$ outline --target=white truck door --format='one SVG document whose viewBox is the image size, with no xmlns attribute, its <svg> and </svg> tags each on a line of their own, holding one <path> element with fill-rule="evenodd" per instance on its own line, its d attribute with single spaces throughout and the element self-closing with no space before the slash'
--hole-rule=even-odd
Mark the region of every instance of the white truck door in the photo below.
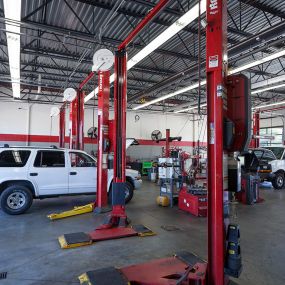
<svg viewBox="0 0 285 285">
<path fill-rule="evenodd" d="M 95 160 L 90 156 L 82 152 L 74 151 L 69 151 L 68 161 L 69 173 L 69 193 L 96 193 L 97 169 Z"/>
<path fill-rule="evenodd" d="M 68 171 L 67 162 L 65 156 L 65 152 L 60 150 L 37 150 L 34 161 L 30 164 L 28 175 L 29 178 L 35 185 L 36 183 L 40 196 L 44 195 L 48 196 L 60 194 L 68 194 Z"/>
</svg>

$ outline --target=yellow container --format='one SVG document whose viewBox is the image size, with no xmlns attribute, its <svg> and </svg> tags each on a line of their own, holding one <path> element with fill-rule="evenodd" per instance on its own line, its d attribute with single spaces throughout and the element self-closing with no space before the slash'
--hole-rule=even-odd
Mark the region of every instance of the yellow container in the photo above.
<svg viewBox="0 0 285 285">
<path fill-rule="evenodd" d="M 157 204 L 160 206 L 166 207 L 170 205 L 170 200 L 168 196 L 158 196 L 156 200 Z"/>
</svg>

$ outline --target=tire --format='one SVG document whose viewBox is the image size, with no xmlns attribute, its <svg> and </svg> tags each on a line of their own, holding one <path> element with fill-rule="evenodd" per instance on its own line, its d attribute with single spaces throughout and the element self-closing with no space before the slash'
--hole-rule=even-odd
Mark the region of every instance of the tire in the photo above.
<svg viewBox="0 0 285 285">
<path fill-rule="evenodd" d="M 132 200 L 134 192 L 134 187 L 130 182 L 126 181 L 127 190 L 126 188 L 125 193 L 125 204 L 129 203 Z M 108 199 L 110 204 L 112 203 L 112 183 L 110 187 Z"/>
<path fill-rule="evenodd" d="M 272 184 L 275 189 L 279 189 L 278 190 L 283 188 L 284 186 L 284 174 L 280 172 L 277 172 L 275 175 L 274 179 L 272 180 Z"/>
<path fill-rule="evenodd" d="M 28 188 L 24 186 L 15 184 L 8 187 L 3 191 L 0 197 L 0 204 L 3 211 L 8 214 L 13 215 L 18 215 L 23 213 L 28 210 L 31 206 L 33 201 L 33 196 L 29 188 Z"/>
</svg>

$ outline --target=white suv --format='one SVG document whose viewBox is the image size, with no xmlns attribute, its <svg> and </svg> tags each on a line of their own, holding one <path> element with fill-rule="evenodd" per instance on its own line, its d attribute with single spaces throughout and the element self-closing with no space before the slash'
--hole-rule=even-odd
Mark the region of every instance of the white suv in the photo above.
<svg viewBox="0 0 285 285">
<path fill-rule="evenodd" d="M 30 208 L 34 199 L 69 195 L 96 194 L 96 189 L 97 175 L 96 160 L 85 152 L 83 151 L 68 149 L 59 149 L 55 147 L 46 148 L 32 147 L 5 147 L 0 149 L 0 202 L 2 210 L 7 213 L 12 215 L 21 214 Z M 141 176 L 138 171 L 130 169 L 126 169 L 126 174 L 127 186 L 125 192 L 126 203 L 130 201 L 133 196 L 133 190 L 140 187 L 142 183 Z M 113 177 L 113 169 L 108 169 L 108 190 L 110 193 Z"/>
</svg>

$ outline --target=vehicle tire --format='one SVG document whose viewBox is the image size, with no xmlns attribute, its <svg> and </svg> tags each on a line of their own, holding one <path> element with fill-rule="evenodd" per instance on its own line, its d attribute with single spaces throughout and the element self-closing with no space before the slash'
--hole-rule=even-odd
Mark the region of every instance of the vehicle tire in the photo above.
<svg viewBox="0 0 285 285">
<path fill-rule="evenodd" d="M 129 203 L 132 200 L 134 192 L 134 187 L 130 182 L 126 181 L 125 198 L 125 204 Z M 108 199 L 110 204 L 112 203 L 112 183 L 110 187 Z"/>
<path fill-rule="evenodd" d="M 18 215 L 23 213 L 28 210 L 31 206 L 33 201 L 33 196 L 29 188 L 28 188 L 24 186 L 15 184 L 8 187 L 3 191 L 0 197 L 0 204 L 3 211 L 8 214 L 13 215 Z"/>
<path fill-rule="evenodd" d="M 272 180 L 272 184 L 275 189 L 282 189 L 284 186 L 284 174 L 281 172 L 277 172 L 275 175 L 274 179 Z"/>
</svg>

